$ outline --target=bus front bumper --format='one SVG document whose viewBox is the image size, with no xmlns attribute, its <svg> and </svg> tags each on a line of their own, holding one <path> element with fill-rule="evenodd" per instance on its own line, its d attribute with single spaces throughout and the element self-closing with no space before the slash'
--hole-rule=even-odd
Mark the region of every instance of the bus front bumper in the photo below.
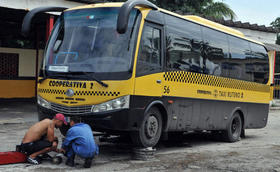
<svg viewBox="0 0 280 172">
<path fill-rule="evenodd" d="M 94 131 L 107 132 L 113 132 L 134 131 L 138 131 L 139 128 L 144 117 L 144 109 L 138 109 L 134 108 L 136 109 L 124 109 L 106 112 L 97 113 L 79 114 L 63 114 L 67 117 L 73 117 L 73 116 L 81 118 L 81 121 L 90 125 Z M 56 113 L 60 113 L 53 110 L 44 108 L 44 107 L 38 105 L 38 120 L 42 120 L 46 118 L 52 119 Z"/>
</svg>

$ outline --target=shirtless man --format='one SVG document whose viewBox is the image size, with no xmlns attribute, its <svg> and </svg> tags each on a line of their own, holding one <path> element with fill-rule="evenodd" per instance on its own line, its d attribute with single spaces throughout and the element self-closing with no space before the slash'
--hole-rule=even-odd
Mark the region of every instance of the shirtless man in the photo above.
<svg viewBox="0 0 280 172">
<path fill-rule="evenodd" d="M 38 155 L 45 154 L 51 151 L 57 151 L 57 147 L 58 141 L 57 137 L 54 136 L 54 128 L 58 128 L 62 127 L 63 123 L 67 125 L 65 118 L 63 114 L 56 114 L 56 115 L 52 120 L 48 119 L 45 119 L 31 126 L 25 135 L 22 141 L 21 147 L 21 151 L 27 154 L 28 156 L 27 161 L 32 164 L 36 164 L 34 165 L 40 164 L 40 162 L 38 158 Z"/>
</svg>

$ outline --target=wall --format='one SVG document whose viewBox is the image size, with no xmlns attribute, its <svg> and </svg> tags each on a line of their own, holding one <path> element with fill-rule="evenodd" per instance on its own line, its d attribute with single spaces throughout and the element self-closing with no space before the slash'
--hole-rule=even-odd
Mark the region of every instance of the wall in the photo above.
<svg viewBox="0 0 280 172">
<path fill-rule="evenodd" d="M 72 2 L 64 0 L 0 0 L 0 6 L 3 7 L 11 8 L 15 9 L 19 9 L 30 10 L 37 7 L 48 6 L 55 6 L 66 7 L 70 8 L 82 5 L 86 5 L 82 3 Z"/>
<path fill-rule="evenodd" d="M 35 89 L 36 57 L 36 50 L 32 49 L 28 49 L 6 48 L 0 48 L 0 52 L 5 53 L 15 53 L 19 54 L 19 59 L 18 78 L 13 79 L 9 80 L 5 79 L 0 80 L 0 98 L 30 98 L 35 96 Z M 82 5 L 86 5 L 82 3 L 73 2 L 65 0 L 0 0 L 0 7 L 4 7 L 13 9 L 17 9 L 30 10 L 37 7 L 48 6 L 55 6 L 66 7 L 70 8 Z M 39 65 L 43 56 L 43 52 L 44 51 L 40 50 L 40 54 Z"/>
<path fill-rule="evenodd" d="M 7 53 L 15 53 L 19 54 L 19 74 L 18 78 L 11 80 L 0 80 L 0 98 L 31 98 L 35 96 L 35 77 L 36 71 L 35 73 L 36 67 L 36 50 L 32 49 L 24 49 L 10 48 L 6 48 L 0 47 L 0 52 Z M 39 50 L 39 67 L 42 60 L 43 54 L 43 50 Z"/>
<path fill-rule="evenodd" d="M 247 37 L 254 40 L 265 43 L 275 44 L 277 38 L 277 34 L 275 33 L 265 32 L 252 30 L 241 28 L 232 27 L 232 28 L 240 31 Z"/>
<path fill-rule="evenodd" d="M 7 53 L 15 53 L 19 54 L 19 77 L 35 77 L 36 58 L 36 50 L 34 49 L 28 49 L 10 48 L 6 48 L 0 47 L 0 52 Z M 43 54 L 43 50 L 39 50 L 39 67 L 42 60 Z"/>
</svg>

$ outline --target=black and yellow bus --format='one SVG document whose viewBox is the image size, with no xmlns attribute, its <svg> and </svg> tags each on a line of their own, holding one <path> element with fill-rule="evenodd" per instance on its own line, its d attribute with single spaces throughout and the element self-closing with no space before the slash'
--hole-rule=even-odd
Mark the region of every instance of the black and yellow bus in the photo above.
<svg viewBox="0 0 280 172">
<path fill-rule="evenodd" d="M 197 16 L 183 16 L 164 10 L 145 0 L 120 3 L 100 3 L 68 9 L 57 7 L 45 7 L 32 10 L 25 17 L 22 30 L 24 35 L 28 35 L 33 17 L 39 12 L 56 11 L 62 12 L 57 21 L 47 44 L 38 82 L 38 106 L 39 120 L 50 118 L 56 113 L 60 112 L 68 117 L 77 116 L 83 121 L 91 125 L 94 130 L 116 135 L 129 134 L 136 145 L 146 147 L 155 146 L 163 135 L 166 139 L 169 133 L 201 130 L 222 132 L 226 141 L 235 142 L 244 134 L 245 129 L 266 127 L 267 122 L 270 97 L 269 59 L 266 49 L 263 44 L 247 38 L 240 32 Z"/>
</svg>

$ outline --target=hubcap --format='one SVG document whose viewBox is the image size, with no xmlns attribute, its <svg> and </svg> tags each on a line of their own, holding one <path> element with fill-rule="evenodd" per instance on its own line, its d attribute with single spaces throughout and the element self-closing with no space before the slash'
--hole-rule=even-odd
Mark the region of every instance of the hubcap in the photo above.
<svg viewBox="0 0 280 172">
<path fill-rule="evenodd" d="M 158 121 L 156 117 L 152 115 L 150 116 L 149 116 L 146 122 L 145 128 L 145 132 L 148 138 L 152 138 L 156 136 L 158 129 Z"/>
</svg>

